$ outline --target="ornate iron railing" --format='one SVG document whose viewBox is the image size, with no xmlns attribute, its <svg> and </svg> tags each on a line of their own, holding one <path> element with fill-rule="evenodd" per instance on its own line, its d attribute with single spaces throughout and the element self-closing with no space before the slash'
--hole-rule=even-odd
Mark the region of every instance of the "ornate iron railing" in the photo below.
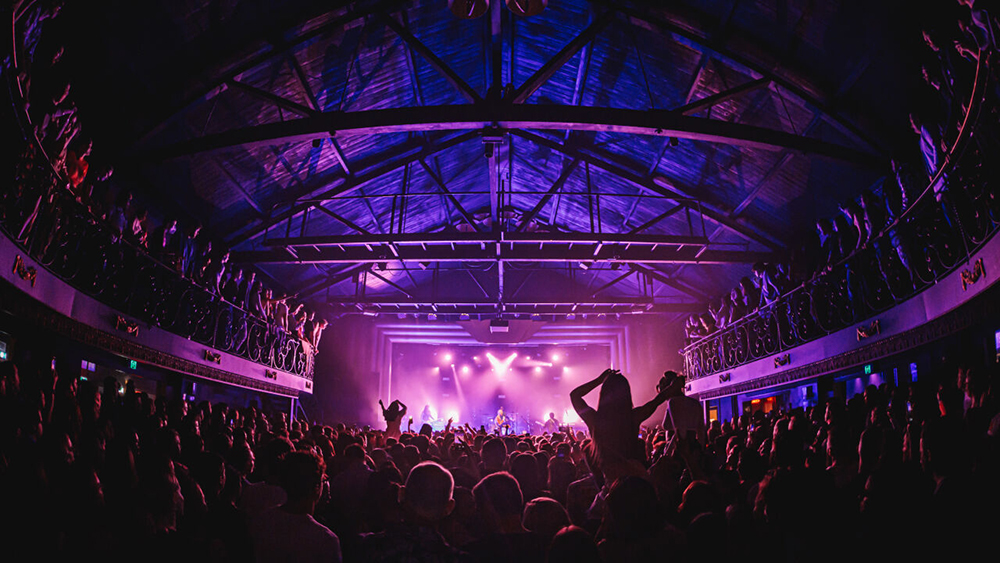
<svg viewBox="0 0 1000 563">
<path fill-rule="evenodd" d="M 7 149 L 20 152 L 13 180 L 0 189 L 0 229 L 28 255 L 78 290 L 127 315 L 217 350 L 238 356 L 270 368 L 313 379 L 313 351 L 298 338 L 195 284 L 149 254 L 146 250 L 127 241 L 106 222 L 96 217 L 66 188 L 67 184 L 44 151 L 24 108 L 23 91 L 18 78 L 18 56 L 17 17 L 28 12 L 29 5 L 13 16 L 12 58 L 4 72 L 15 118 L 22 131 L 23 146 Z"/>
<path fill-rule="evenodd" d="M 825 272 L 791 290 L 771 304 L 686 346 L 683 350 L 686 372 L 689 379 L 696 379 L 725 371 L 791 349 L 842 329 L 861 323 L 917 294 L 968 261 L 974 253 L 994 235 L 1000 225 L 1000 199 L 991 177 L 989 156 L 984 156 L 982 143 L 992 141 L 997 128 L 992 119 L 979 119 L 980 115 L 990 114 L 985 94 L 991 78 L 988 53 L 981 53 L 970 100 L 955 141 L 948 149 L 934 177 L 916 200 L 864 248 L 857 250 Z M 947 199 L 939 199 L 934 192 L 935 184 L 946 179 L 948 184 Z M 905 267 L 897 248 L 908 258 L 909 268 Z"/>
<path fill-rule="evenodd" d="M 4 193 L 0 228 L 28 254 L 50 271 L 74 287 L 125 314 L 215 349 L 244 358 L 269 367 L 312 379 L 312 354 L 299 339 L 183 277 L 177 270 L 162 263 L 141 248 L 124 240 L 104 221 L 93 216 L 53 179 L 36 183 L 21 176 L 20 193 Z M 40 165 L 36 170 L 46 177 L 51 172 Z"/>
</svg>

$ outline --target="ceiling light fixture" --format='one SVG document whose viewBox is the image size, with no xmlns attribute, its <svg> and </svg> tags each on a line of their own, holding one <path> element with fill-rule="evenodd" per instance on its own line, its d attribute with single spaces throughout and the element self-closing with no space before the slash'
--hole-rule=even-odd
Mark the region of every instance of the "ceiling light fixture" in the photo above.
<svg viewBox="0 0 1000 563">
<path fill-rule="evenodd" d="M 547 6 L 547 0 L 506 0 L 507 8 L 514 14 L 521 17 L 529 17 L 537 15 L 544 11 Z"/>
<path fill-rule="evenodd" d="M 490 9 L 490 0 L 449 0 L 449 9 L 457 18 L 470 20 L 478 18 L 484 15 Z"/>
</svg>

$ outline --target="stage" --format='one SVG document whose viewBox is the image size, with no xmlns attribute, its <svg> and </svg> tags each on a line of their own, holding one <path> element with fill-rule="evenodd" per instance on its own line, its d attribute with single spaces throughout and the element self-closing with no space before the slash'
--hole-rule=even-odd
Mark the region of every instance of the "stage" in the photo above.
<svg viewBox="0 0 1000 563">
<path fill-rule="evenodd" d="M 442 431 L 450 418 L 454 427 L 467 424 L 477 430 L 483 429 L 490 433 L 530 434 L 537 435 L 546 432 L 546 421 L 553 417 L 557 422 L 548 427 L 568 426 L 576 430 L 585 428 L 570 404 L 569 395 L 573 388 L 595 376 L 612 364 L 610 348 L 605 345 L 530 346 L 442 345 L 413 343 L 396 345 L 393 351 L 392 365 L 393 393 L 389 399 L 402 401 L 408 409 L 403 425 L 404 430 L 411 416 L 415 432 L 426 422 L 435 431 Z M 498 425 L 497 414 L 503 408 L 504 420 Z"/>
</svg>

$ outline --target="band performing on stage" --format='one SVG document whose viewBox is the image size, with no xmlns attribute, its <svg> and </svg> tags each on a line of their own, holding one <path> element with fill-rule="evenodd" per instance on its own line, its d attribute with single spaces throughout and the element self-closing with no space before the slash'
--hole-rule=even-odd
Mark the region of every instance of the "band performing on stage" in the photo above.
<svg viewBox="0 0 1000 563">
<path fill-rule="evenodd" d="M 472 427 L 477 427 L 494 435 L 522 435 L 527 434 L 536 435 L 553 434 L 559 432 L 573 431 L 573 427 L 558 419 L 555 412 L 549 412 L 544 420 L 537 420 L 526 414 L 505 411 L 504 407 L 500 406 L 494 415 L 487 414 L 470 416 L 468 420 L 456 420 L 456 416 L 445 417 L 441 415 L 429 404 L 425 404 L 420 414 L 420 426 L 427 424 L 434 431 L 441 431 L 449 427 L 461 427 L 467 424 Z M 408 408 L 400 400 L 393 400 L 387 408 L 380 398 L 379 403 L 390 436 L 398 436 L 401 431 L 402 422 Z M 413 426 L 413 416 L 408 421 Z"/>
</svg>

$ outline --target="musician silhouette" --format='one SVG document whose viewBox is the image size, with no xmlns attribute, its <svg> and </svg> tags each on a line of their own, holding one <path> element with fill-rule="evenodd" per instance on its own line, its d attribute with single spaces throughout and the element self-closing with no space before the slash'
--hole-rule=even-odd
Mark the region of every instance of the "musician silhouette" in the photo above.
<svg viewBox="0 0 1000 563">
<path fill-rule="evenodd" d="M 502 405 L 498 410 L 497 414 L 494 420 L 495 426 L 498 431 L 502 433 L 506 433 L 505 430 L 509 431 L 509 425 L 505 414 Z"/>
<path fill-rule="evenodd" d="M 549 418 L 545 422 L 543 426 L 543 432 L 551 434 L 557 432 L 559 427 L 559 421 L 555 417 L 555 412 L 549 412 Z"/>
</svg>

